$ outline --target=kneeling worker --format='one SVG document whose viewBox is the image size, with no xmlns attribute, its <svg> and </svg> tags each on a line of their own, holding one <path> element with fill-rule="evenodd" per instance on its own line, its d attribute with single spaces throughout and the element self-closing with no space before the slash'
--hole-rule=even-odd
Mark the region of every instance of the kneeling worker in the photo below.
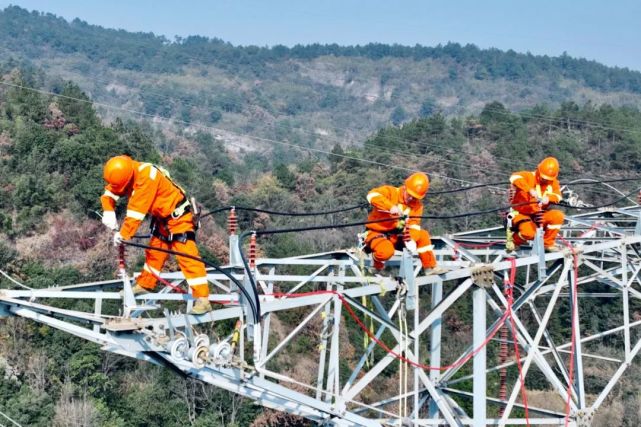
<svg viewBox="0 0 641 427">
<path fill-rule="evenodd" d="M 521 171 L 513 173 L 510 177 L 510 181 L 514 188 L 514 195 L 511 202 L 513 211 L 512 228 L 514 235 L 514 244 L 520 245 L 535 238 L 537 226 L 541 226 L 544 230 L 544 245 L 547 252 L 559 251 L 559 247 L 555 243 L 556 237 L 564 221 L 564 213 L 558 210 L 550 209 L 550 203 L 558 203 L 562 200 L 562 196 L 558 179 L 559 169 L 559 163 L 555 157 L 547 157 L 540 162 L 536 171 Z"/>
<path fill-rule="evenodd" d="M 405 245 L 411 252 L 417 252 L 426 274 L 443 274 L 444 270 L 437 268 L 429 233 L 420 226 L 420 218 L 411 218 L 421 216 L 423 212 L 422 200 L 425 196 L 429 187 L 429 181 L 427 175 L 419 172 L 411 175 L 406 179 L 404 185 L 397 187 L 386 185 L 373 189 L 367 194 L 367 199 L 373 208 L 368 217 L 368 221 L 375 221 L 389 219 L 389 221 L 375 222 L 366 225 L 367 231 L 365 239 L 366 248 L 371 251 L 374 269 L 380 270 L 384 268 L 384 263 L 394 255 L 395 249 L 402 250 Z M 403 237 L 403 231 L 407 225 L 411 240 L 404 242 Z"/>
<path fill-rule="evenodd" d="M 113 239 L 116 246 L 120 245 L 122 241 L 131 239 L 148 212 L 153 218 L 152 237 L 148 246 L 156 248 L 173 250 L 198 257 L 199 253 L 195 241 L 195 229 L 191 205 L 183 190 L 171 180 L 167 172 L 149 163 L 138 162 L 124 155 L 111 158 L 105 165 L 103 177 L 107 183 L 101 201 L 104 212 L 102 222 L 109 228 L 116 231 Z M 178 263 L 196 299 L 191 314 L 202 314 L 212 310 L 208 299 L 209 290 L 204 263 L 177 255 Z M 146 261 L 133 289 L 135 296 L 146 293 L 155 289 L 160 271 L 168 257 L 168 253 L 147 249 L 145 253 Z M 115 213 L 116 202 L 122 196 L 128 197 L 126 217 L 119 231 Z"/>
</svg>

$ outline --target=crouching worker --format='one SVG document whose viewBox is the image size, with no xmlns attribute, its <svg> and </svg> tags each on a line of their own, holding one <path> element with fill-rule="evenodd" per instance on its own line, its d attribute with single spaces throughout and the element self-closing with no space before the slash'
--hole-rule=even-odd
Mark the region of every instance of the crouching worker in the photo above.
<svg viewBox="0 0 641 427">
<path fill-rule="evenodd" d="M 425 274 L 439 274 L 445 271 L 437 267 L 436 260 L 428 231 L 421 228 L 419 217 L 423 214 L 423 207 L 422 200 L 425 196 L 429 187 L 428 176 L 421 172 L 413 174 L 406 179 L 404 185 L 397 187 L 386 185 L 373 189 L 367 194 L 367 199 L 373 208 L 368 217 L 368 221 L 378 221 L 387 219 L 389 221 L 373 222 L 366 225 L 367 230 L 365 239 L 366 251 L 371 252 L 373 263 L 373 267 L 377 270 L 383 270 L 386 261 L 394 255 L 395 249 L 401 250 L 406 246 L 412 253 L 416 252 L 420 258 Z M 405 242 L 403 238 L 403 231 L 407 225 L 411 240 Z"/>
<path fill-rule="evenodd" d="M 152 236 L 149 243 L 151 247 L 176 251 L 199 257 L 199 253 L 195 241 L 195 229 L 191 204 L 182 189 L 172 181 L 167 172 L 153 164 L 138 162 L 125 155 L 112 157 L 105 165 L 103 177 L 107 184 L 100 200 L 104 209 L 102 223 L 115 232 L 113 240 L 115 246 L 120 245 L 123 240 L 130 240 L 147 214 L 152 216 Z M 208 299 L 209 290 L 204 263 L 190 258 L 177 256 L 177 261 L 196 300 L 191 313 L 202 314 L 212 310 Z M 133 289 L 134 295 L 144 294 L 155 289 L 160 272 L 169 254 L 148 248 L 145 253 L 146 261 Z M 128 197 L 126 217 L 119 231 L 115 213 L 116 202 L 121 196 Z"/>
<path fill-rule="evenodd" d="M 513 173 L 509 179 L 513 186 L 514 194 L 511 201 L 513 212 L 512 226 L 514 245 L 521 245 L 535 238 L 537 227 L 541 226 L 544 231 L 544 247 L 547 252 L 559 251 L 559 247 L 555 242 L 564 221 L 564 215 L 562 211 L 550 209 L 550 205 L 562 201 L 562 196 L 558 179 L 559 169 L 559 164 L 556 158 L 548 157 L 541 161 L 536 171 L 521 171 Z"/>
</svg>

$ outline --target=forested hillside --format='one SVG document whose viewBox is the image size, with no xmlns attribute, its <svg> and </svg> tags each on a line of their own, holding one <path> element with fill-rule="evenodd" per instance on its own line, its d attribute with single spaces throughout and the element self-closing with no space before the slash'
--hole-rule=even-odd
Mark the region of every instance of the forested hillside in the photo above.
<svg viewBox="0 0 641 427">
<path fill-rule="evenodd" d="M 564 55 L 556 58 L 451 44 L 436 47 L 372 45 L 344 47 L 335 45 L 244 47 L 197 36 L 172 40 L 150 34 L 114 30 L 9 6 L 0 16 L 0 268 L 34 288 L 114 277 L 115 257 L 109 234 L 98 220 L 102 165 L 111 155 L 123 153 L 166 166 L 177 180 L 209 210 L 231 205 L 295 212 L 320 211 L 362 204 L 369 189 L 382 183 L 399 184 L 412 169 L 428 172 L 433 184 L 426 200 L 426 215 L 442 216 L 495 209 L 507 205 L 506 188 L 510 171 L 534 167 L 543 156 L 554 155 L 561 161 L 561 181 L 636 177 L 641 175 L 641 73 Z M 102 352 L 95 346 L 58 331 L 17 319 L 0 321 L 0 410 L 25 426 L 142 426 L 307 426 L 299 419 L 268 411 L 218 389 L 176 376 L 167 370 Z M 258 239 L 260 254 L 276 257 L 354 247 L 359 228 L 274 235 Z M 638 386 L 641 370 L 636 363 L 612 395 L 612 402 L 599 415 L 611 425 L 636 426 L 641 405 Z M 241 230 L 363 221 L 367 210 L 358 210 L 311 218 L 239 212 Z M 198 237 L 201 254 L 216 264 L 228 260 L 224 212 L 207 217 Z M 436 235 L 502 223 L 500 212 L 459 218 L 427 220 L 425 225 Z M 607 203 L 622 198 L 614 189 L 598 184 L 569 185 L 585 203 Z M 609 327 L 610 306 L 587 301 L 583 311 L 593 332 Z M 362 338 L 351 323 L 353 336 L 345 338 L 343 363 L 353 367 L 349 349 Z M 612 183 L 625 194 L 635 192 L 641 181 Z M 465 331 L 470 320 L 452 315 L 444 321 Z M 555 319 L 553 332 L 560 337 L 569 329 L 566 319 Z M 131 270 L 142 268 L 142 252 L 129 253 Z M 480 183 L 496 184 L 455 193 L 439 193 Z M 546 393 L 535 380 L 527 388 L 543 399 Z M 314 342 L 296 343 L 299 352 L 314 351 Z M 299 319 L 282 317 L 275 320 L 285 329 Z M 292 376 L 307 374 L 278 360 Z M 610 375 L 593 372 L 589 381 L 600 382 Z M 641 319 L 641 309 L 633 305 L 633 317 Z M 0 276 L 0 288 L 13 285 Z M 394 372 L 385 372 L 394 387 Z M 455 350 L 444 348 L 445 359 Z"/>
<path fill-rule="evenodd" d="M 49 94 L 35 91 L 48 87 L 49 77 L 41 69 L 17 68 L 8 62 L 1 67 L 0 104 L 0 250 L 0 266 L 33 288 L 113 277 L 116 262 L 108 233 L 95 216 L 101 187 L 101 165 L 111 155 L 123 152 L 167 166 L 175 177 L 210 209 L 230 205 L 293 211 L 315 211 L 363 203 L 368 189 L 383 182 L 400 183 L 411 169 L 425 170 L 432 176 L 432 189 L 426 200 L 427 214 L 443 215 L 496 208 L 506 204 L 505 184 L 453 194 L 436 194 L 440 190 L 477 182 L 506 182 L 511 170 L 532 167 L 545 155 L 559 156 L 563 183 L 579 177 L 610 178 L 638 176 L 641 168 L 641 111 L 628 107 L 565 102 L 558 108 L 536 107 L 515 113 L 498 102 L 487 103 L 476 116 L 451 117 L 435 112 L 429 117 L 380 130 L 353 147 L 335 143 L 330 154 L 302 151 L 297 160 L 286 148 L 240 155 L 207 132 L 161 131 L 151 126 L 118 119 L 107 125 L 97 114 L 91 99 L 73 82 L 58 82 Z M 0 376 L 0 408 L 23 425 L 97 425 L 230 426 L 305 425 L 301 421 L 267 412 L 219 390 L 177 376 L 166 370 L 102 352 L 95 346 L 35 323 L 11 319 L 0 322 L 0 361 L 5 375 Z M 339 231 L 286 234 L 258 240 L 262 254 L 275 257 L 354 246 L 357 228 Z M 640 405 L 638 387 L 641 370 L 636 364 L 627 373 L 622 386 L 613 393 L 614 405 L 603 412 L 619 425 L 634 426 Z M 337 223 L 364 218 L 365 210 L 313 219 L 283 218 L 262 214 L 241 214 L 241 228 L 267 228 L 305 224 Z M 223 213 L 207 219 L 199 237 L 202 253 L 215 263 L 227 260 Z M 427 221 L 434 234 L 500 223 L 500 216 L 496 213 L 460 219 Z M 586 202 L 608 202 L 621 196 L 601 185 L 574 187 Z M 609 306 L 593 305 L 585 310 L 595 331 L 608 326 Z M 626 192 L 640 186 L 638 181 L 615 184 Z M 132 268 L 142 267 L 141 253 L 130 254 Z M 566 319 L 555 319 L 556 332 L 567 330 Z M 452 317 L 445 320 L 466 327 L 466 319 Z M 309 342 L 298 350 L 313 351 L 313 343 Z M 527 388 L 535 391 L 539 385 L 532 382 Z M 12 286 L 2 277 L 0 286 Z M 283 325 L 297 320 L 282 318 Z M 343 363 L 354 364 L 347 356 Z"/>
<path fill-rule="evenodd" d="M 61 81 L 72 80 L 95 100 L 107 105 L 97 106 L 103 117 L 156 117 L 215 127 L 209 131 L 228 143 L 234 143 L 246 150 L 264 150 L 267 146 L 248 135 L 326 148 L 333 146 L 337 138 L 344 144 L 355 144 L 382 126 L 402 123 L 439 113 L 449 117 L 478 114 L 486 103 L 497 100 L 510 109 L 519 110 L 545 104 L 557 109 L 563 102 L 572 101 L 582 105 L 589 100 L 616 106 L 637 106 L 641 104 L 641 72 L 607 67 L 596 62 L 567 56 L 547 57 L 451 43 L 437 47 L 371 44 L 360 46 L 317 45 L 286 47 L 234 46 L 221 40 L 195 36 L 172 40 L 149 33 L 133 33 L 99 27 L 76 19 L 70 22 L 53 15 L 27 11 L 18 7 L 9 7 L 0 12 L 0 54 L 6 59 L 29 60 L 48 71 L 44 89 L 55 88 Z"/>
</svg>

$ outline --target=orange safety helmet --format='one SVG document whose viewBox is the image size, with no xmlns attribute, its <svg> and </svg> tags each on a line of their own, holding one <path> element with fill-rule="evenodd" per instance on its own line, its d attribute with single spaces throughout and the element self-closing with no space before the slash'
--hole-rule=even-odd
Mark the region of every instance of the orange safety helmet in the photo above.
<svg viewBox="0 0 641 427">
<path fill-rule="evenodd" d="M 540 162 L 537 168 L 538 175 L 542 178 L 549 181 L 556 179 L 559 173 L 559 164 L 557 159 L 553 157 L 547 157 Z"/>
<path fill-rule="evenodd" d="M 123 155 L 113 157 L 107 161 L 104 167 L 103 176 L 104 180 L 112 186 L 116 191 L 123 191 L 132 178 L 134 173 L 134 168 L 133 161 L 129 156 Z"/>
<path fill-rule="evenodd" d="M 429 180 L 426 174 L 421 172 L 417 172 L 409 176 L 405 181 L 405 187 L 408 194 L 413 197 L 417 199 L 423 199 L 425 196 L 429 188 Z"/>
</svg>

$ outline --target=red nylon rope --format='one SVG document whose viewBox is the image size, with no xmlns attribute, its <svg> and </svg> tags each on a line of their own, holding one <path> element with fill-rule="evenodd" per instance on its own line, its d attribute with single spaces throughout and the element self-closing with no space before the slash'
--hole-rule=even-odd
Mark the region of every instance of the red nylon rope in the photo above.
<svg viewBox="0 0 641 427">
<path fill-rule="evenodd" d="M 572 297 L 572 305 L 571 316 L 572 320 L 571 333 L 571 344 L 569 368 L 569 378 L 567 392 L 567 397 L 565 405 L 565 410 L 566 414 L 565 421 L 565 426 L 569 426 L 570 406 L 571 393 L 574 377 L 574 368 L 576 332 L 575 318 L 578 305 L 578 290 L 577 286 L 578 280 L 578 257 L 573 245 L 561 236 L 559 237 L 562 241 L 571 251 L 573 258 L 573 269 L 574 279 L 572 285 L 573 294 Z"/>
<path fill-rule="evenodd" d="M 395 358 L 414 367 L 425 370 L 435 370 L 442 371 L 457 368 L 463 365 L 467 362 L 486 346 L 494 337 L 499 330 L 501 326 L 511 314 L 511 307 L 509 307 L 499 320 L 494 328 L 482 343 L 475 349 L 462 359 L 452 364 L 444 366 L 432 366 L 423 364 L 413 361 L 389 348 L 387 345 L 375 336 L 352 309 L 349 303 L 343 295 L 337 291 L 327 290 L 322 291 L 314 291 L 302 293 L 289 294 L 285 293 L 273 293 L 272 296 L 279 298 L 293 298 L 317 295 L 334 295 L 338 297 L 350 316 L 365 333 L 380 347 Z M 514 280 L 516 273 L 516 263 L 514 262 L 512 266 L 512 270 L 510 274 L 511 279 Z"/>
<path fill-rule="evenodd" d="M 508 258 L 511 264 L 511 268 L 508 283 L 506 283 L 507 305 L 508 309 L 507 310 L 510 314 L 510 324 L 512 332 L 513 342 L 516 361 L 519 374 L 519 379 L 521 390 L 520 390 L 524 407 L 526 422 L 528 426 L 530 426 L 528 405 L 527 400 L 527 395 L 520 357 L 519 346 L 517 340 L 517 330 L 512 310 L 514 298 L 513 299 L 513 294 L 516 272 L 516 262 L 515 258 Z"/>
</svg>

